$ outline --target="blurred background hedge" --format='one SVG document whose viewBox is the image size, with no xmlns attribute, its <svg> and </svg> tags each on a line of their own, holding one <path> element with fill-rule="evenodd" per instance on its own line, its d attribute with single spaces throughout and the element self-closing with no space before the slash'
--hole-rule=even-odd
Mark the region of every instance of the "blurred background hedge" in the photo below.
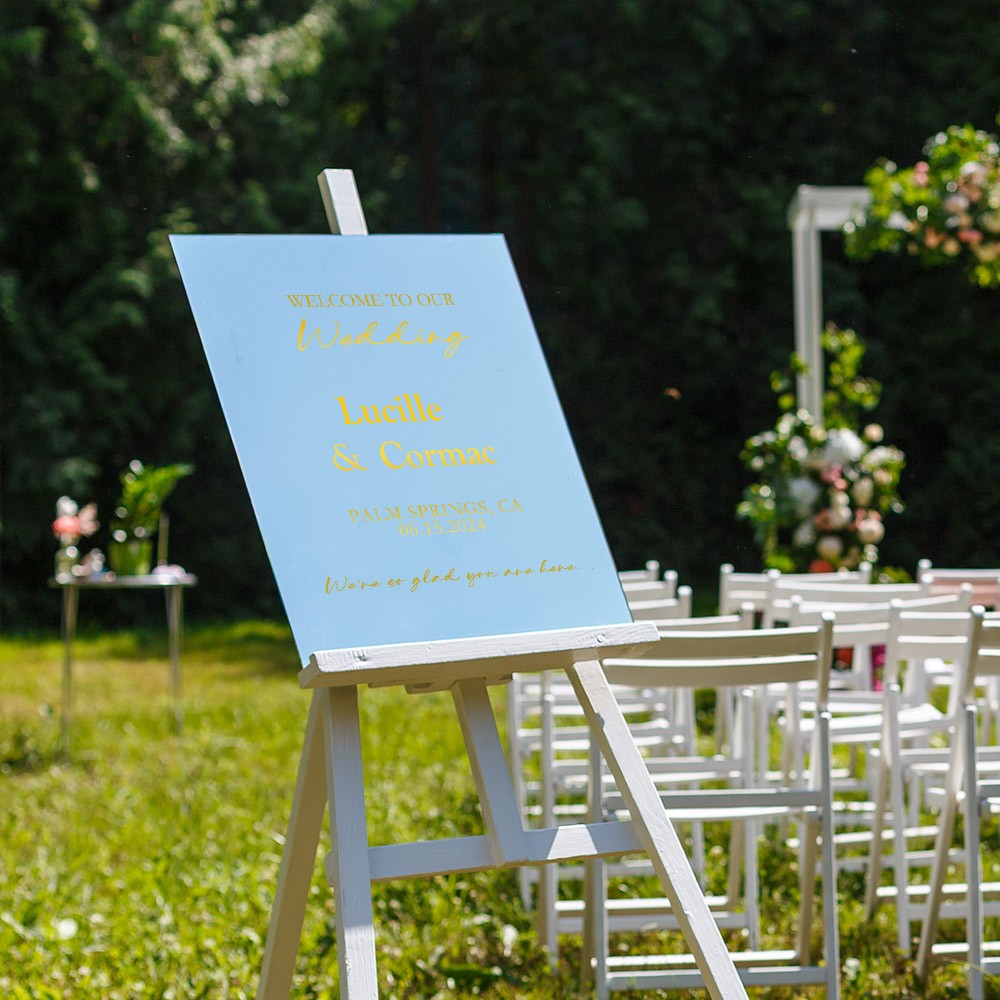
<svg viewBox="0 0 1000 1000">
<path fill-rule="evenodd" d="M 733 514 L 747 475 L 737 457 L 745 438 L 775 421 L 768 377 L 794 346 L 788 204 L 798 184 L 855 185 L 880 155 L 912 164 L 928 136 L 956 121 L 995 131 L 1000 97 L 1000 21 L 988 0 L 915 8 L 899 0 L 701 0 L 697 3 L 437 0 L 298 2 L 290 0 L 26 0 L 0 7 L 0 305 L 3 371 L 0 429 L 2 625 L 11 631 L 57 621 L 56 597 L 45 588 L 55 548 L 50 527 L 59 494 L 97 501 L 106 526 L 125 464 L 192 461 L 197 469 L 171 497 L 171 558 L 199 574 L 203 585 L 189 599 L 192 614 L 215 617 L 281 613 L 274 583 L 166 239 L 169 232 L 325 232 L 315 175 L 326 166 L 353 168 L 372 232 L 499 231 L 506 233 L 616 560 L 625 568 L 655 556 L 697 588 L 713 588 L 720 561 L 757 568 L 749 527 Z M 869 345 L 865 371 L 885 384 L 878 420 L 910 460 L 901 487 L 908 511 L 891 523 L 882 557 L 911 571 L 921 555 L 942 563 L 1000 563 L 1000 428 L 997 421 L 1000 296 L 974 289 L 957 270 L 927 271 L 908 259 L 848 263 L 837 235 L 825 239 L 825 319 L 856 328 Z M 294 490 L 296 469 L 276 469 Z"/>
</svg>

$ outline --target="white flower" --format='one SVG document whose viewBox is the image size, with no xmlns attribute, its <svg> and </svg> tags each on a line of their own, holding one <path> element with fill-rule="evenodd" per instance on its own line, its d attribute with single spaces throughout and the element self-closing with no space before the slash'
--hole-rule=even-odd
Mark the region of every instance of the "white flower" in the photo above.
<svg viewBox="0 0 1000 1000">
<path fill-rule="evenodd" d="M 795 418 L 793 414 L 789 413 L 784 413 L 779 419 L 776 425 L 776 429 L 779 435 L 783 437 L 789 435 L 795 423 Z"/>
<path fill-rule="evenodd" d="M 821 558 L 832 561 L 838 558 L 843 550 L 843 541 L 837 536 L 831 535 L 827 535 L 820 538 L 817 543 L 816 548 L 817 553 Z"/>
<path fill-rule="evenodd" d="M 793 534 L 793 544 L 799 547 L 807 547 L 812 545 L 816 538 L 816 534 L 812 522 L 807 520 L 800 524 Z"/>
<path fill-rule="evenodd" d="M 794 502 L 797 517 L 804 518 L 810 514 L 821 493 L 821 487 L 811 479 L 805 476 L 792 478 L 788 483 L 789 494 Z"/>
<path fill-rule="evenodd" d="M 858 461 L 865 452 L 865 446 L 857 434 L 848 428 L 837 428 L 829 431 L 824 449 L 824 456 L 827 462 L 831 464 L 847 465 Z"/>
<path fill-rule="evenodd" d="M 505 924 L 502 929 L 501 936 L 503 949 L 503 953 L 506 957 L 510 956 L 519 936 L 519 932 L 513 925 Z"/>
<path fill-rule="evenodd" d="M 77 921 L 72 918 L 63 918 L 55 921 L 55 928 L 58 939 L 64 941 L 72 939 L 78 933 L 78 926 Z"/>
<path fill-rule="evenodd" d="M 859 523 L 857 527 L 857 534 L 859 541 L 865 544 L 877 544 L 883 539 L 885 532 L 884 526 L 880 519 L 872 518 L 867 518 Z"/>
<path fill-rule="evenodd" d="M 873 480 L 867 477 L 863 477 L 854 484 L 851 490 L 851 495 L 856 505 L 861 508 L 865 508 L 870 504 L 874 494 L 874 485 Z"/>
<path fill-rule="evenodd" d="M 56 507 L 56 512 L 57 516 L 62 516 L 66 515 L 71 516 L 78 514 L 78 504 L 68 496 L 62 496 L 57 500 Z"/>
<path fill-rule="evenodd" d="M 791 458 L 796 462 L 800 464 L 804 463 L 809 455 L 809 447 L 801 436 L 796 435 L 790 438 L 788 444 L 788 451 Z"/>
<path fill-rule="evenodd" d="M 969 203 L 968 198 L 963 195 L 955 193 L 951 195 L 943 201 L 943 207 L 948 213 L 955 214 L 962 212 L 968 207 Z"/>
<path fill-rule="evenodd" d="M 880 424 L 872 423 L 866 426 L 863 431 L 863 435 L 866 440 L 874 444 L 879 442 L 883 439 L 884 431 Z"/>
<path fill-rule="evenodd" d="M 852 519 L 852 515 L 850 507 L 846 504 L 833 504 L 826 511 L 822 526 L 824 529 L 837 531 L 842 530 L 848 527 Z"/>
<path fill-rule="evenodd" d="M 860 462 L 862 468 L 871 471 L 888 464 L 896 463 L 902 460 L 902 453 L 899 449 L 889 446 L 880 446 L 872 449 Z"/>
</svg>

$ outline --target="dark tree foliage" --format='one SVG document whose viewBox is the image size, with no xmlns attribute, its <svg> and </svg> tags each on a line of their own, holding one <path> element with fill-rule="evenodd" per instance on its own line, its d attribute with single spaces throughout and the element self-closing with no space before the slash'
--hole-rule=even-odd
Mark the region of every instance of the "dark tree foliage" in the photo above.
<svg viewBox="0 0 1000 1000">
<path fill-rule="evenodd" d="M 121 469 L 132 459 L 196 464 L 171 499 L 171 558 L 198 572 L 203 585 L 190 595 L 192 612 L 212 616 L 276 613 L 277 594 L 165 237 L 169 232 L 320 232 L 325 227 L 314 176 L 327 165 L 354 169 L 372 231 L 501 231 L 506 233 L 615 557 L 625 567 L 655 556 L 697 587 L 712 587 L 720 561 L 757 566 L 749 528 L 733 516 L 746 476 L 738 457 L 744 439 L 775 420 L 767 374 L 784 363 L 792 345 L 792 287 L 786 208 L 798 184 L 856 184 L 878 156 L 912 164 L 927 136 L 956 121 L 993 130 L 1000 101 L 1000 23 L 987 0 L 918 10 L 900 0 L 703 0 L 695 4 L 442 0 L 117 0 L 29 0 L 0 7 L 0 321 L 4 373 L 0 425 L 2 612 L 8 629 L 54 620 L 54 597 L 44 589 L 55 546 L 49 528 L 59 494 L 97 500 L 107 522 Z M 882 556 L 911 570 L 917 558 L 996 565 L 1000 505 L 992 474 L 1000 447 L 996 423 L 998 300 L 969 286 L 958 272 L 930 272 L 909 261 L 846 262 L 833 235 L 825 241 L 825 318 L 856 329 L 868 343 L 867 372 L 885 384 L 880 418 L 909 461 L 901 489 L 908 506 L 882 547 Z M 278 468 L 292 490 L 296 470 Z"/>
</svg>

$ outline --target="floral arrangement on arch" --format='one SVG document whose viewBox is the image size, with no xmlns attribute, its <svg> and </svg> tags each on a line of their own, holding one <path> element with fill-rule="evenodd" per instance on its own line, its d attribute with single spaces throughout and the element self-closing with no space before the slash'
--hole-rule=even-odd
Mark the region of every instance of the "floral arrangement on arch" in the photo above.
<svg viewBox="0 0 1000 1000">
<path fill-rule="evenodd" d="M 865 211 L 844 226 L 846 253 L 864 260 L 878 252 L 909 253 L 931 266 L 962 260 L 968 266 L 970 280 L 984 288 L 1000 287 L 1000 144 L 996 136 L 968 125 L 952 126 L 928 140 L 924 147 L 925 159 L 903 169 L 885 159 L 871 167 L 864 178 L 873 198 Z"/>
<path fill-rule="evenodd" d="M 906 459 L 900 449 L 884 444 L 881 426 L 861 419 L 877 405 L 882 390 L 878 381 L 857 374 L 866 348 L 854 331 L 828 325 L 823 334 L 822 345 L 829 358 L 822 427 L 806 411 L 796 408 L 793 377 L 806 369 L 794 353 L 788 369 L 771 374 L 781 413 L 774 428 L 748 438 L 740 457 L 756 479 L 745 491 L 736 515 L 751 522 L 766 567 L 787 572 L 822 571 L 856 567 L 863 561 L 878 562 L 878 546 L 885 536 L 885 517 L 903 509 L 897 490 Z"/>
</svg>

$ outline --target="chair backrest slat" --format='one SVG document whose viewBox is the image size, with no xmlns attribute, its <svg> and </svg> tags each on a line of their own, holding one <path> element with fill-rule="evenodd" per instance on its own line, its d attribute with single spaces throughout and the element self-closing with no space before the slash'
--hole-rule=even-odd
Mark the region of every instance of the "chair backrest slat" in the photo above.
<svg viewBox="0 0 1000 1000">
<path fill-rule="evenodd" d="M 676 571 L 670 570 L 664 573 L 662 578 L 635 578 L 622 580 L 619 574 L 619 578 L 624 592 L 629 600 L 633 598 L 644 599 L 672 598 L 677 596 L 678 584 L 678 575 Z"/>
<path fill-rule="evenodd" d="M 826 702 L 832 653 L 833 617 L 828 615 L 820 625 L 768 630 L 753 629 L 731 632 L 666 630 L 639 658 L 603 660 L 605 672 L 613 683 L 641 686 L 713 687 L 750 686 L 780 681 L 790 683 L 811 680 L 818 681 L 817 703 L 821 708 Z"/>
<path fill-rule="evenodd" d="M 730 614 L 737 610 L 743 603 L 748 602 L 758 611 L 762 611 L 767 603 L 771 577 L 779 571 L 755 572 L 737 572 L 729 562 L 720 566 L 719 581 L 719 601 L 718 610 L 720 614 Z M 857 570 L 840 570 L 828 573 L 801 573 L 779 574 L 787 581 L 801 580 L 837 584 L 843 583 L 866 584 L 871 582 L 872 566 L 868 563 L 862 563 Z"/>
<path fill-rule="evenodd" d="M 841 606 L 854 603 L 887 603 L 894 599 L 917 599 L 930 597 L 927 586 L 919 583 L 903 584 L 892 584 L 816 581 L 805 579 L 790 579 L 777 573 L 771 573 L 770 587 L 763 615 L 765 626 L 772 626 L 779 622 L 787 621 L 790 606 L 793 599 L 798 597 L 804 601 Z"/>
<path fill-rule="evenodd" d="M 628 583 L 641 581 L 656 580 L 660 579 L 660 563 L 656 560 L 648 560 L 642 569 L 624 570 L 618 572 L 619 579 L 623 585 Z"/>
<path fill-rule="evenodd" d="M 673 617 L 690 618 L 692 611 L 692 592 L 689 586 L 680 586 L 676 592 L 676 596 L 647 599 L 633 599 L 634 594 L 626 591 L 626 595 L 630 612 L 635 620 L 649 620 L 668 619 Z"/>
<path fill-rule="evenodd" d="M 967 584 L 972 590 L 971 598 L 973 603 L 987 607 L 996 607 L 1000 601 L 1000 567 L 984 568 L 937 568 L 932 566 L 930 560 L 923 559 L 918 562 L 917 578 L 928 585 L 931 594 L 935 595 L 955 592 L 963 584 Z"/>
</svg>

